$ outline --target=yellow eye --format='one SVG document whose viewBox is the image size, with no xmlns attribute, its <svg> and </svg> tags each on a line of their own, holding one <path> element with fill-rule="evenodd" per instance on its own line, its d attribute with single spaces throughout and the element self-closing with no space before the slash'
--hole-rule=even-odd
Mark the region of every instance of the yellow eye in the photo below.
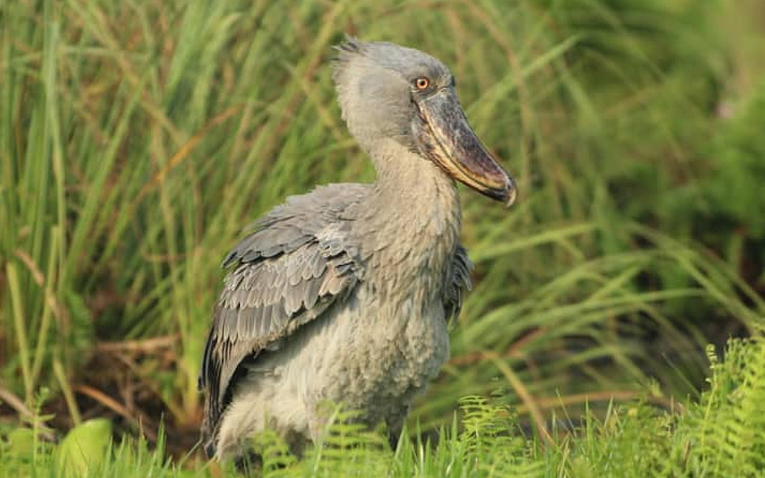
<svg viewBox="0 0 765 478">
<path fill-rule="evenodd" d="M 420 90 L 424 90 L 428 88 L 430 85 L 430 80 L 426 77 L 420 77 L 415 80 L 415 84 L 416 88 Z"/>
</svg>

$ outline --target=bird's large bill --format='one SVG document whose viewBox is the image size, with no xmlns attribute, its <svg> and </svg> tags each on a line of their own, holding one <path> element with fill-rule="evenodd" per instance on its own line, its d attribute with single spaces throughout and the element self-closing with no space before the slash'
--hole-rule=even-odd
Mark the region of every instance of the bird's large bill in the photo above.
<svg viewBox="0 0 765 478">
<path fill-rule="evenodd" d="M 422 121 L 416 128 L 415 134 L 420 150 L 448 174 L 472 188 L 493 199 L 501 201 L 509 206 L 514 202 L 517 194 L 514 181 L 488 152 L 472 130 L 452 88 L 445 88 L 425 98 L 415 101 Z"/>
</svg>

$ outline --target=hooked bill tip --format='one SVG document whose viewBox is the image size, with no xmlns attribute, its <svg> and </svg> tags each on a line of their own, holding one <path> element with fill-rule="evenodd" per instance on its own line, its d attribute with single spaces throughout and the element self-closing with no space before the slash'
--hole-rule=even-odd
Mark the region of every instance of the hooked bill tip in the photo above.
<svg viewBox="0 0 765 478">
<path fill-rule="evenodd" d="M 515 183 L 512 178 L 508 178 L 507 191 L 507 197 L 504 202 L 506 208 L 508 208 L 514 204 L 517 198 L 517 189 Z"/>
</svg>

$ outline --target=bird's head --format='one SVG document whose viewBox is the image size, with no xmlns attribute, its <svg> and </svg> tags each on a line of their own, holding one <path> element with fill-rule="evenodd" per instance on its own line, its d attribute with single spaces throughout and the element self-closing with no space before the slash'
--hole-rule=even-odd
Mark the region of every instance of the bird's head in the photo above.
<svg viewBox="0 0 765 478">
<path fill-rule="evenodd" d="M 470 127 L 454 91 L 455 80 L 452 74 L 440 61 L 420 51 L 385 42 L 364 42 L 351 39 L 339 46 L 333 75 L 343 116 L 351 132 L 365 148 L 372 149 L 378 140 L 393 139 L 423 158 L 437 164 L 445 173 L 487 196 L 510 205 L 516 198 L 516 188 L 513 180 L 487 151 Z"/>
</svg>

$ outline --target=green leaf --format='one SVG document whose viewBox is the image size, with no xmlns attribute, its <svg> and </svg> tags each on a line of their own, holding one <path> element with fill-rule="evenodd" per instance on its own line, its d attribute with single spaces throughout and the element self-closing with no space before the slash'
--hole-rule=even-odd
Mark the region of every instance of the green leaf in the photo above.
<svg viewBox="0 0 765 478">
<path fill-rule="evenodd" d="M 35 444 L 34 429 L 18 427 L 8 433 L 8 451 L 11 456 L 24 457 L 32 457 Z"/>
<path fill-rule="evenodd" d="M 89 470 L 98 469 L 103 463 L 111 441 L 112 425 L 108 419 L 92 419 L 84 422 L 70 431 L 60 445 L 58 459 L 58 476 L 65 478 L 72 478 L 85 476 Z"/>
</svg>

